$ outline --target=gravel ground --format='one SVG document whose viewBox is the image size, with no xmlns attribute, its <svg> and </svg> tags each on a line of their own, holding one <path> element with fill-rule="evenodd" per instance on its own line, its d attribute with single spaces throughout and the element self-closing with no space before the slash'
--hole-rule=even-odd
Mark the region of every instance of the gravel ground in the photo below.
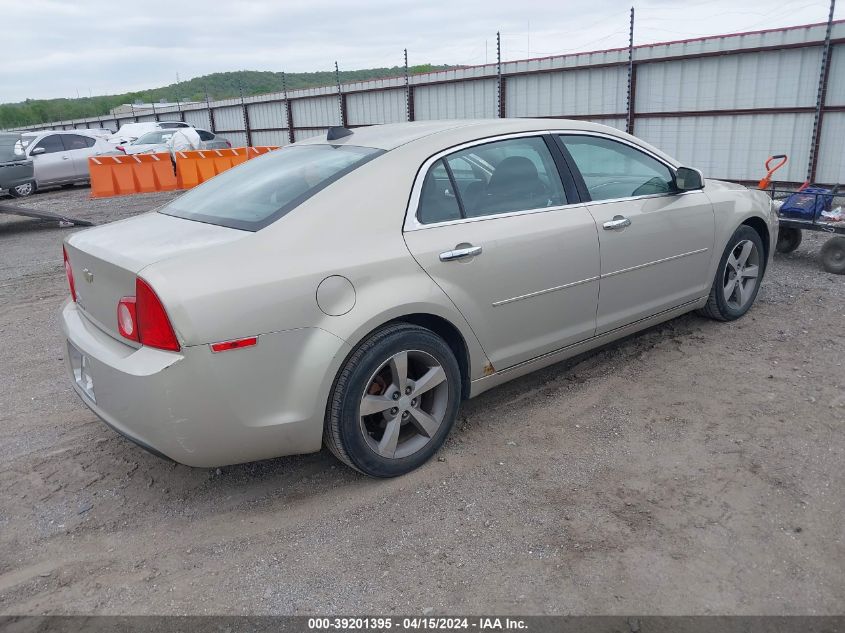
<svg viewBox="0 0 845 633">
<path fill-rule="evenodd" d="M 0 614 L 76 613 L 143 614 L 337 613 L 796 614 L 841 614 L 845 605 L 843 422 L 845 415 L 845 278 L 823 273 L 815 258 L 823 237 L 809 233 L 796 253 L 776 258 L 752 311 L 741 321 L 723 325 L 690 314 L 598 351 L 510 383 L 463 405 L 459 421 L 438 459 L 406 477 L 380 482 L 355 474 L 324 453 L 211 470 L 175 466 L 147 454 L 105 427 L 73 394 L 64 371 L 57 313 L 67 294 L 60 243 L 71 230 L 0 215 Z M 23 204 L 104 222 L 146 211 L 171 198 L 169 193 L 90 202 L 86 188 L 43 193 Z"/>
</svg>

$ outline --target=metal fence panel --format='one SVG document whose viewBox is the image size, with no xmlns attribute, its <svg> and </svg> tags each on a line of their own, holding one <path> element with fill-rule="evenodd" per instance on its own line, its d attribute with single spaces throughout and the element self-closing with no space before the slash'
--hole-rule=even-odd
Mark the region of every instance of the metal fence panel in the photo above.
<svg viewBox="0 0 845 633">
<path fill-rule="evenodd" d="M 592 122 L 600 124 L 615 128 L 622 131 L 626 131 L 627 121 L 625 118 L 619 117 L 615 117 L 613 118 L 605 118 L 587 119 Z"/>
<path fill-rule="evenodd" d="M 415 119 L 422 120 L 476 118 L 495 118 L 497 114 L 497 87 L 495 78 L 482 80 L 424 86 L 417 86 L 414 90 L 414 103 Z"/>
<path fill-rule="evenodd" d="M 153 122 L 157 121 L 155 115 L 150 114 L 148 115 L 140 115 L 137 117 L 137 121 L 140 122 Z"/>
<path fill-rule="evenodd" d="M 218 131 L 227 131 L 231 130 L 235 131 L 244 130 L 243 110 L 240 105 L 217 108 L 214 109 L 215 126 Z"/>
<path fill-rule="evenodd" d="M 169 112 L 163 113 L 159 115 L 159 121 L 180 121 L 181 119 L 180 113 L 177 111 L 175 112 Z"/>
<path fill-rule="evenodd" d="M 797 182 L 805 180 L 809 154 L 809 142 L 813 124 L 813 114 L 775 114 L 645 118 L 636 122 L 636 135 L 659 148 L 683 163 L 701 170 L 706 177 L 739 180 L 758 180 L 764 173 L 763 165 L 767 157 L 774 154 L 785 153 L 789 154 L 789 163 L 777 174 L 779 180 Z"/>
<path fill-rule="evenodd" d="M 250 128 L 264 130 L 284 128 L 288 126 L 285 102 L 277 102 L 254 103 L 248 104 L 247 107 Z"/>
<path fill-rule="evenodd" d="M 845 44 L 840 44 L 832 47 L 831 52 L 829 75 L 829 83 L 826 98 L 826 105 L 833 106 L 841 106 L 845 105 Z"/>
<path fill-rule="evenodd" d="M 309 127 L 336 126 L 341 124 L 339 104 L 337 95 L 293 100 L 291 103 L 294 126 Z"/>
<path fill-rule="evenodd" d="M 295 140 L 298 141 L 317 136 L 326 136 L 328 129 L 326 128 L 324 129 L 311 129 L 295 130 Z"/>
<path fill-rule="evenodd" d="M 266 131 L 252 131 L 252 142 L 254 146 L 283 146 L 289 144 L 288 131 L 286 130 L 270 130 Z"/>
<path fill-rule="evenodd" d="M 189 110 L 185 111 L 185 121 L 195 127 L 202 129 L 210 129 L 211 125 L 210 123 L 208 110 L 204 109 L 200 110 Z"/>
<path fill-rule="evenodd" d="M 247 138 L 245 132 L 235 131 L 219 131 L 218 133 L 221 137 L 226 139 L 230 142 L 232 147 L 243 147 L 247 146 Z"/>
<path fill-rule="evenodd" d="M 407 119 L 405 91 L 401 89 L 393 89 L 359 93 L 354 93 L 347 96 L 347 117 L 350 125 L 360 125 L 402 122 Z"/>
<path fill-rule="evenodd" d="M 605 67 L 508 77 L 505 90 L 506 110 L 509 117 L 532 117 L 624 113 L 626 109 L 627 83 L 627 69 L 623 67 Z"/>
<path fill-rule="evenodd" d="M 821 58 L 821 47 L 697 58 L 646 64 L 638 67 L 636 81 L 636 112 L 700 111 L 705 110 L 814 106 L 816 96 Z"/>
<path fill-rule="evenodd" d="M 816 179 L 818 182 L 832 184 L 836 183 L 845 184 L 845 151 L 843 147 L 845 143 L 845 112 L 826 113 L 823 120 L 822 132 L 819 153 L 819 165 Z"/>
</svg>

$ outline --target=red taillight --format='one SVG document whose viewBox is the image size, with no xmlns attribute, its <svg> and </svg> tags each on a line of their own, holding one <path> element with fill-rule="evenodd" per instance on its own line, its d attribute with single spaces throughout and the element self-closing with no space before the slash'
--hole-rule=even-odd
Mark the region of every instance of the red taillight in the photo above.
<svg viewBox="0 0 845 633">
<path fill-rule="evenodd" d="M 116 148 L 116 149 L 122 151 L 120 152 L 126 153 L 126 152 L 125 148 L 121 145 L 117 145 Z"/>
<path fill-rule="evenodd" d="M 177 351 L 181 349 L 163 305 L 153 289 L 141 278 L 136 278 L 136 297 L 123 297 L 119 302 L 117 312 L 118 328 L 121 335 L 128 339 L 139 342 L 143 345 L 171 351 Z"/>
<path fill-rule="evenodd" d="M 76 296 L 74 279 L 72 270 L 65 247 L 63 245 L 63 253 L 64 265 L 67 278 L 72 299 L 76 302 L 77 297 Z"/>
<path fill-rule="evenodd" d="M 136 278 L 136 316 L 138 324 L 139 338 L 142 344 L 166 350 L 179 351 L 180 347 L 164 307 L 153 289 L 142 278 Z"/>
<path fill-rule="evenodd" d="M 221 352 L 253 346 L 257 344 L 257 337 L 249 337 L 242 339 L 222 342 L 211 344 L 211 350 L 214 352 Z"/>
<path fill-rule="evenodd" d="M 232 143 L 230 141 L 226 141 L 228 148 L 232 148 Z"/>
<path fill-rule="evenodd" d="M 138 329 L 138 325 L 136 307 L 136 297 L 123 297 L 118 304 L 117 314 L 118 328 L 121 335 L 126 338 L 131 340 L 140 342 Z"/>
</svg>

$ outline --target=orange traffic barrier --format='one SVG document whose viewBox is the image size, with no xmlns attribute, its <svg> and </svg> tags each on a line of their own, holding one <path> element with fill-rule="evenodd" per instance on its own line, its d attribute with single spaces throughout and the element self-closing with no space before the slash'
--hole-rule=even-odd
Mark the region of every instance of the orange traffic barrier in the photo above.
<svg viewBox="0 0 845 633">
<path fill-rule="evenodd" d="M 248 160 L 267 153 L 278 148 L 270 146 L 209 150 L 180 151 L 175 153 L 175 170 L 169 153 L 99 156 L 89 158 L 89 170 L 91 185 L 91 198 L 97 198 L 180 189 L 188 189 L 200 184 L 229 169 Z"/>
<path fill-rule="evenodd" d="M 194 187 L 235 166 L 277 148 L 269 146 L 248 147 L 213 150 L 197 150 L 176 152 L 176 176 L 179 189 L 188 189 Z"/>
<path fill-rule="evenodd" d="M 176 189 L 177 183 L 169 153 L 141 154 L 125 156 L 101 156 L 89 158 L 89 170 L 91 185 L 91 198 L 97 198 Z"/>
</svg>

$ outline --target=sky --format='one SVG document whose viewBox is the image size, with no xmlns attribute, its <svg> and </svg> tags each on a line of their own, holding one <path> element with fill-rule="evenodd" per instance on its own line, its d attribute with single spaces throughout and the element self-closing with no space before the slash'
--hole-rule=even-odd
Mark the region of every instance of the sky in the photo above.
<svg viewBox="0 0 845 633">
<path fill-rule="evenodd" d="M 409 63 L 472 65 L 496 61 L 496 31 L 502 31 L 503 60 L 507 60 L 627 46 L 630 0 L 367 0 L 356 2 L 337 0 L 144 0 L 0 0 L 0 10 L 5 26 L 0 63 L 0 103 L 35 98 L 72 97 L 135 91 L 162 86 L 207 73 L 247 69 L 298 72 L 332 69 L 335 59 L 344 70 L 402 65 L 403 48 L 408 48 Z M 829 0 L 651 0 L 636 3 L 635 44 L 642 44 L 827 21 Z M 840 2 L 835 18 L 845 18 L 845 2 Z"/>
</svg>

